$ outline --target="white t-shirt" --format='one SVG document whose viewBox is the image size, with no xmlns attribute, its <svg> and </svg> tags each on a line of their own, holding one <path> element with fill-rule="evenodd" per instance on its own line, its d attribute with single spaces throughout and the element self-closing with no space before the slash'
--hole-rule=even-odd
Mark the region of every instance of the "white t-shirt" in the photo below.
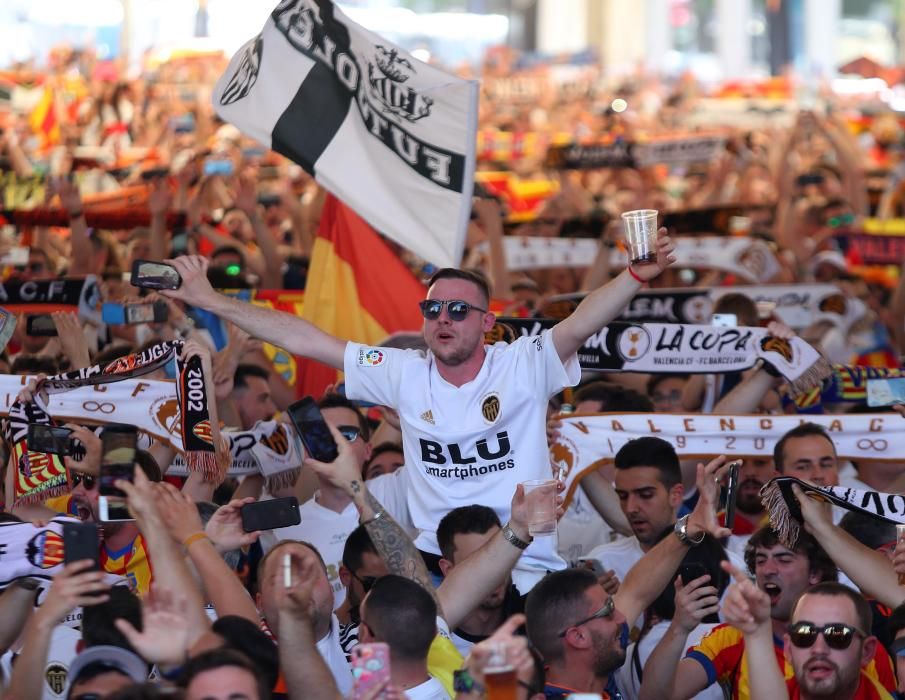
<svg viewBox="0 0 905 700">
<path fill-rule="evenodd" d="M 329 634 L 317 642 L 316 646 L 318 651 L 334 677 L 339 691 L 344 697 L 348 696 L 353 687 L 353 678 L 350 665 L 340 644 L 340 624 L 337 617 L 333 614 Z"/>
<path fill-rule="evenodd" d="M 371 495 L 376 499 L 401 527 L 405 529 L 413 539 L 417 536 L 417 532 L 412 521 L 408 506 L 408 470 L 403 466 L 391 473 L 378 476 L 372 479 L 367 480 L 366 484 Z"/>
<path fill-rule="evenodd" d="M 617 670 L 617 685 L 626 700 L 634 700 L 638 698 L 641 682 L 638 676 L 634 658 L 636 654 L 643 672 L 644 665 L 672 622 L 666 620 L 653 625 L 646 635 L 639 642 L 630 644 L 626 651 L 626 662 Z M 716 624 L 701 624 L 689 634 L 686 647 L 698 644 L 702 638 L 714 628 Z M 718 684 L 714 684 L 692 697 L 696 700 L 723 700 L 723 692 Z"/>
<path fill-rule="evenodd" d="M 574 561 L 583 556 L 595 548 L 613 541 L 614 532 L 593 506 L 582 488 L 577 488 L 570 503 L 563 516 L 558 522 L 557 529 L 559 554 L 568 562 Z"/>
<path fill-rule="evenodd" d="M 359 515 L 355 506 L 350 502 L 340 514 L 316 503 L 317 494 L 300 506 L 299 511 L 301 519 L 300 524 L 264 532 L 260 539 L 264 554 L 282 540 L 302 540 L 314 546 L 322 556 L 326 565 L 328 579 L 334 594 L 334 609 L 340 608 L 345 599 L 346 591 L 339 577 L 339 568 L 342 562 L 343 548 L 348 537 L 359 525 Z"/>
<path fill-rule="evenodd" d="M 620 583 L 624 581 L 629 569 L 645 555 L 636 536 L 619 538 L 613 542 L 601 545 L 591 550 L 586 556 L 600 561 L 605 570 L 613 570 L 619 579 Z"/>
<path fill-rule="evenodd" d="M 415 543 L 423 550 L 439 554 L 435 533 L 437 523 L 453 508 L 478 503 L 492 507 L 504 523 L 509 519 L 511 500 L 517 484 L 530 479 L 548 479 L 552 476 L 545 430 L 547 400 L 551 395 L 578 382 L 581 372 L 575 355 L 564 366 L 558 356 L 549 330 L 537 337 L 522 337 L 511 344 L 499 343 L 485 347 L 485 358 L 477 377 L 459 388 L 441 378 L 431 352 L 372 347 L 349 342 L 346 347 L 344 362 L 347 395 L 350 399 L 365 400 L 394 408 L 399 412 L 409 485 L 408 503 L 412 521 L 420 533 Z M 520 582 L 514 573 L 519 588 L 525 593 L 546 571 L 564 568 L 564 563 L 556 552 L 556 537 L 537 538 L 521 558 L 518 569 L 531 573 Z"/>
<path fill-rule="evenodd" d="M 78 645 L 81 640 L 81 633 L 71 627 L 64 624 L 59 624 L 52 630 L 47 659 L 43 669 L 42 700 L 60 700 L 66 697 L 68 690 L 68 671 L 74 658 L 77 654 Z M 14 659 L 17 654 L 9 651 L 0 657 L 0 676 L 7 684 L 11 677 Z"/>
<path fill-rule="evenodd" d="M 411 700 L 449 700 L 449 695 L 446 691 L 441 683 L 436 679 L 432 677 L 426 681 L 412 688 L 405 691 L 405 696 Z"/>
</svg>

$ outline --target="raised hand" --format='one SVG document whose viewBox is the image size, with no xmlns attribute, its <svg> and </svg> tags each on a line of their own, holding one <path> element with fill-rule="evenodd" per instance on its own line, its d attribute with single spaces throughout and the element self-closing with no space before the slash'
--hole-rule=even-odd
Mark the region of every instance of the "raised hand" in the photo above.
<svg viewBox="0 0 905 700">
<path fill-rule="evenodd" d="M 338 457 L 331 463 L 324 463 L 309 457 L 304 460 L 304 464 L 337 488 L 341 489 L 354 498 L 360 492 L 363 479 L 360 468 L 354 453 L 349 443 L 336 428 L 328 424 L 329 429 L 337 445 L 338 451 Z"/>
<path fill-rule="evenodd" d="M 243 505 L 255 502 L 255 497 L 247 497 L 243 499 L 236 499 L 221 507 L 212 515 L 205 527 L 205 532 L 210 538 L 218 552 L 222 553 L 255 543 L 262 533 L 258 531 L 247 533 L 243 530 L 240 510 Z"/>
<path fill-rule="evenodd" d="M 201 256 L 181 256 L 174 259 L 169 259 L 164 262 L 173 266 L 179 273 L 183 282 L 178 290 L 160 290 L 161 295 L 174 299 L 179 299 L 190 305 L 204 308 L 219 297 L 207 279 L 208 259 Z"/>
<path fill-rule="evenodd" d="M 182 543 L 190 536 L 204 530 L 194 499 L 167 483 L 161 483 L 156 485 L 159 513 L 162 520 L 174 541 Z"/>
<path fill-rule="evenodd" d="M 152 216 L 165 216 L 170 208 L 172 200 L 172 196 L 165 178 L 158 178 L 153 182 L 151 191 L 148 197 L 148 206 Z"/>
<path fill-rule="evenodd" d="M 723 561 L 721 565 L 723 570 L 732 575 L 736 582 L 730 586 L 725 596 L 722 611 L 723 620 L 740 630 L 745 634 L 751 634 L 771 624 L 771 606 L 769 596 L 763 591 L 740 570 L 727 561 Z"/>
<path fill-rule="evenodd" d="M 70 456 L 64 456 L 64 463 L 67 469 L 76 471 L 95 476 L 99 476 L 102 453 L 102 441 L 91 429 L 75 424 L 66 424 L 63 426 L 72 430 L 70 437 L 78 440 L 85 449 L 85 455 L 81 461 L 76 461 Z"/>
<path fill-rule="evenodd" d="M 472 677 L 477 683 L 484 685 L 484 671 L 490 660 L 504 658 L 506 664 L 512 666 L 516 671 L 518 679 L 529 684 L 534 676 L 534 660 L 528 649 L 526 636 L 516 635 L 516 631 L 524 624 L 526 619 L 523 614 L 517 614 L 512 616 L 507 620 L 487 639 L 473 646 L 471 651 L 465 662 L 465 666 Z"/>
<path fill-rule="evenodd" d="M 696 486 L 699 494 L 698 501 L 688 520 L 688 533 L 690 537 L 696 538 L 700 532 L 705 532 L 717 539 L 730 536 L 732 531 L 719 525 L 717 514 L 719 495 L 719 485 L 722 478 L 727 471 L 729 466 L 726 462 L 726 457 L 722 455 L 705 465 L 698 463 L 697 468 Z"/>
<path fill-rule="evenodd" d="M 676 578 L 675 585 L 676 592 L 675 599 L 675 614 L 672 621 L 687 633 L 696 628 L 706 616 L 715 613 L 719 610 L 719 602 L 718 591 L 713 585 L 708 585 L 711 576 L 705 575 L 684 584 L 680 575 Z"/>
<path fill-rule="evenodd" d="M 51 315 L 58 333 L 58 338 L 64 354 L 69 360 L 73 369 L 82 368 L 91 366 L 90 354 L 87 341 L 76 313 L 71 312 L 55 311 Z"/>
<path fill-rule="evenodd" d="M 170 590 L 155 586 L 149 595 L 142 602 L 142 631 L 138 631 L 127 620 L 120 618 L 114 620 L 115 627 L 124 635 L 135 650 L 148 662 L 164 665 L 178 666 L 186 661 L 190 625 L 187 599 Z"/>
<path fill-rule="evenodd" d="M 54 625 L 59 623 L 76 608 L 100 604 L 109 600 L 109 584 L 105 580 L 106 572 L 93 570 L 95 564 L 91 559 L 68 563 L 54 578 L 51 586 L 37 614 L 43 619 Z"/>
</svg>

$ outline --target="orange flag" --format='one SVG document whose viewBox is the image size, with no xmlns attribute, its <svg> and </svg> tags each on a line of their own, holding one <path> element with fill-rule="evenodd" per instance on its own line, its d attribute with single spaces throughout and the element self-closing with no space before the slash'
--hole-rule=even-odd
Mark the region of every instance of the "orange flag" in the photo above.
<svg viewBox="0 0 905 700">
<path fill-rule="evenodd" d="M 420 331 L 423 321 L 417 303 L 426 296 L 426 288 L 410 271 L 393 251 L 362 218 L 332 195 L 327 195 L 309 267 L 304 300 L 303 317 L 325 331 L 342 339 L 376 345 L 393 333 L 403 331 Z M 305 361 L 300 368 L 299 386 L 303 393 L 319 396 L 327 385 L 337 381 L 337 374 L 333 369 L 312 361 Z"/>
</svg>

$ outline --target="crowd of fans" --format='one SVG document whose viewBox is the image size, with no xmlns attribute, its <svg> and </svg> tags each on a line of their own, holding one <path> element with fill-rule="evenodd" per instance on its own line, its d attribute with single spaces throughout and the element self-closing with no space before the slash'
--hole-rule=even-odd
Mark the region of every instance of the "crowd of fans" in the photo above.
<svg viewBox="0 0 905 700">
<path fill-rule="evenodd" d="M 19 466 L 4 446 L 4 507 L 0 520 L 0 687 L 9 699 L 206 698 L 562 698 L 588 692 L 607 698 L 886 698 L 905 688 L 905 592 L 897 577 L 905 562 L 894 524 L 853 513 L 844 517 L 810 498 L 799 498 L 804 530 L 791 548 L 776 535 L 758 493 L 780 473 L 814 484 L 901 493 L 905 482 L 902 461 L 852 463 L 838 459 L 831 435 L 807 421 L 781 438 L 772 457 L 744 458 L 739 471 L 736 522 L 726 529 L 718 499 L 728 460 L 717 455 L 705 465 L 680 459 L 670 441 L 648 436 L 627 443 L 611 463 L 586 475 L 568 504 L 561 503 L 556 537 L 532 537 L 530 506 L 522 482 L 552 477 L 547 445 L 567 413 L 778 413 L 795 410 L 783 382 L 764 367 L 725 376 L 582 373 L 576 354 L 585 340 L 621 313 L 641 287 L 730 287 L 740 281 L 724 270 L 674 265 L 675 234 L 661 229 L 656 260 L 619 271 L 608 262 L 623 211 L 648 207 L 671 213 L 731 206 L 745 235 L 765 241 L 780 266 L 768 283 L 833 282 L 847 298 L 863 301 L 864 315 L 843 329 L 824 321 L 801 331 L 802 337 L 844 365 L 891 357 L 897 368 L 905 339 L 905 291 L 852 260 L 844 241 L 868 217 L 890 218 L 899 212 L 901 128 L 888 113 L 855 134 L 848 102 L 825 95 L 825 109 L 793 112 L 788 125 L 724 126 L 725 144 L 711 162 L 550 172 L 542 150 L 479 163 L 479 169 L 556 182 L 533 219 L 516 221 L 504 196 L 476 197 L 465 257 L 480 248 L 479 269 L 435 270 L 400 250 L 407 265 L 428 284 L 423 331 L 372 353 L 368 347 L 331 336 L 303 320 L 223 295 L 215 289 L 303 289 L 325 193 L 306 173 L 218 120 L 209 105 L 210 85 L 222 65 L 210 59 L 163 65 L 129 81 L 85 52 L 59 51 L 42 78 L 57 90 L 54 135 L 13 111 L 4 113 L 0 160 L 6 184 L 40 181 L 38 205 L 65 210 L 67 227 L 6 226 L 0 258 L 25 245 L 28 257 L 5 266 L 6 281 L 98 277 L 102 301 L 165 305 L 166 321 L 125 325 L 54 312 L 57 337 L 30 335 L 23 316 L 0 358 L 3 373 L 24 376 L 21 401 L 39 400 L 43 377 L 119 359 L 163 341 L 178 340 L 207 367 L 208 399 L 226 434 L 284 416 L 297 394 L 263 349 L 264 342 L 344 371 L 346 382 L 315 399 L 339 449 L 331 464 L 306 458 L 296 481 L 276 488 L 259 475 L 168 476 L 175 450 L 151 439 L 138 454 L 133 480 L 116 482 L 126 495 L 131 521 L 103 521 L 98 505 L 103 424 L 70 425 L 83 458 L 66 457 L 69 494 L 40 503 L 15 501 L 13 485 Z M 576 142 L 650 139 L 688 133 L 700 96 L 692 83 L 667 84 L 640 78 L 615 89 L 563 95 L 551 89 L 528 103 L 485 89 L 479 129 L 551 142 L 563 133 Z M 500 244 L 508 236 L 599 238 L 601 254 L 592 264 L 525 271 L 508 269 Z M 73 518 L 99 526 L 98 563 L 46 561 L 50 574 L 13 575 L 10 556 L 36 548 Z M 484 346 L 494 303 L 508 315 L 537 316 L 554 294 L 587 292 L 575 312 L 538 337 Z M 84 212 L 92 197 L 137 189 L 150 225 L 120 230 L 89 228 Z M 242 529 L 242 506 L 287 496 L 300 502 L 300 524 L 260 533 Z M 183 277 L 180 290 L 148 293 L 125 282 L 134 260 L 167 260 Z M 731 294 L 714 309 L 784 338 L 792 332 L 743 294 Z M 390 677 L 374 687 L 362 682 L 359 646 L 377 642 L 388 645 Z M 423 466 L 489 459 L 512 465 L 474 479 L 438 479 Z M 486 68 L 489 81 L 517 70 L 502 52 Z M 493 672 L 503 665 L 515 676 L 510 694 L 499 694 Z M 10 73 L 22 91 L 38 74 L 20 66 Z M 617 95 L 638 106 L 619 113 L 608 106 Z M 496 413 L 480 410 L 495 395 Z"/>
</svg>

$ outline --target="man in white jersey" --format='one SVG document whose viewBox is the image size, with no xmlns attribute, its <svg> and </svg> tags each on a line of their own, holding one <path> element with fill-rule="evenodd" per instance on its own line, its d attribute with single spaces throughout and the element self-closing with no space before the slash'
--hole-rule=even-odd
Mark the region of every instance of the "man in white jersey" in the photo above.
<svg viewBox="0 0 905 700">
<path fill-rule="evenodd" d="M 409 485 L 408 503 L 412 521 L 420 532 L 415 544 L 428 553 L 440 555 L 434 532 L 437 523 L 450 509 L 478 501 L 495 509 L 504 523 L 509 518 L 510 498 L 517 482 L 552 477 L 545 435 L 546 406 L 550 395 L 577 383 L 580 373 L 576 352 L 587 339 L 619 314 L 643 284 L 675 261 L 672 242 L 660 229 L 656 262 L 633 265 L 606 285 L 589 294 L 569 317 L 537 337 L 520 339 L 511 344 L 484 345 L 484 334 L 494 326 L 486 281 L 477 275 L 449 268 L 438 271 L 431 280 L 426 301 L 421 303 L 428 354 L 382 347 L 368 347 L 335 338 L 299 317 L 255 306 L 216 293 L 206 279 L 208 260 L 194 255 L 169 261 L 183 278 L 181 289 L 165 293 L 231 321 L 253 336 L 279 345 L 289 352 L 314 359 L 346 372 L 346 396 L 392 407 L 399 412 Z M 548 571 L 565 566 L 556 552 L 555 536 L 531 543 L 512 576 L 521 593 L 525 593 Z"/>
</svg>

